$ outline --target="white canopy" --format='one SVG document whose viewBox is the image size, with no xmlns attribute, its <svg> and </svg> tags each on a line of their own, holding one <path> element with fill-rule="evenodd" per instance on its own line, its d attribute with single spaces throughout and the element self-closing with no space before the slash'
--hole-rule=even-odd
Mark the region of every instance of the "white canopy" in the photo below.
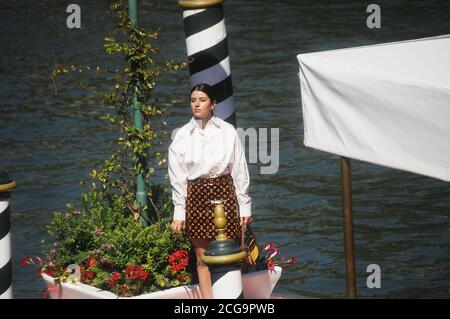
<svg viewBox="0 0 450 319">
<path fill-rule="evenodd" d="M 343 156 L 450 181 L 450 35 L 430 38 L 303 54 L 297 56 L 300 66 L 300 79 L 304 126 L 304 144 L 309 147 Z"/>
</svg>

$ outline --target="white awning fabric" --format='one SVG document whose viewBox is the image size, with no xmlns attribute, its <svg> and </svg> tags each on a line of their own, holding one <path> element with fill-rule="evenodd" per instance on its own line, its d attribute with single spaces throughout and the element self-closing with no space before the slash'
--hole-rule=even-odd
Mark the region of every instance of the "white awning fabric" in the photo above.
<svg viewBox="0 0 450 319">
<path fill-rule="evenodd" d="M 299 73 L 304 123 L 304 142 L 305 146 L 347 157 L 450 181 L 450 35 L 436 37 L 343 49 L 301 54 L 297 56 L 300 67 Z"/>
</svg>

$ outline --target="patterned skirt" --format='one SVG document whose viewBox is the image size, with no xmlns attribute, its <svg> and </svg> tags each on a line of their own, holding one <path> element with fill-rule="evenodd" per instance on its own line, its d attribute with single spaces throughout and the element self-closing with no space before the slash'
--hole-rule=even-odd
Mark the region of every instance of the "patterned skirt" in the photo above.
<svg viewBox="0 0 450 319">
<path fill-rule="evenodd" d="M 238 203 L 232 176 L 229 174 L 213 178 L 199 178 L 192 180 L 188 180 L 186 204 L 186 230 L 188 235 L 192 238 L 215 239 L 217 234 L 213 221 L 214 219 L 214 211 L 215 205 L 210 202 L 214 200 L 222 200 L 227 221 L 226 232 L 228 238 L 239 238 L 241 235 L 241 228 L 239 223 Z"/>
</svg>

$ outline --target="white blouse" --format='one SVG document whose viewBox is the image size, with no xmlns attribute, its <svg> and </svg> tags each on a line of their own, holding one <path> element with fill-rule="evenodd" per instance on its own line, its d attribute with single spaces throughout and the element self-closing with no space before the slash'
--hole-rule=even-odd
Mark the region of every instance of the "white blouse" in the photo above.
<svg viewBox="0 0 450 319">
<path fill-rule="evenodd" d="M 188 180 L 192 180 L 201 177 L 216 177 L 220 175 L 231 174 L 235 188 L 239 207 L 239 217 L 251 216 L 251 199 L 248 193 L 250 180 L 244 150 L 234 126 L 217 117 L 213 116 L 202 130 L 201 121 L 192 117 L 188 123 L 178 129 L 169 148 L 168 165 L 169 178 L 172 188 L 172 197 L 174 205 L 174 220 L 185 220 L 185 204 Z"/>
</svg>

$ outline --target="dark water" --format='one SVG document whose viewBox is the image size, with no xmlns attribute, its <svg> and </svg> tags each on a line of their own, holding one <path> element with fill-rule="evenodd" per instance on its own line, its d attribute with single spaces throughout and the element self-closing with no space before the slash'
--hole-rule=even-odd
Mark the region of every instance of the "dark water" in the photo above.
<svg viewBox="0 0 450 319">
<path fill-rule="evenodd" d="M 260 242 L 274 241 L 285 254 L 298 256 L 298 264 L 285 271 L 275 291 L 282 293 L 331 298 L 345 296 L 345 278 L 340 188 L 339 157 L 307 148 L 303 144 L 303 130 L 296 55 L 301 53 L 432 36 L 450 33 L 450 4 L 446 1 L 378 1 L 382 11 L 381 29 L 368 29 L 365 25 L 367 1 L 299 1 L 229 0 L 224 3 L 238 122 L 239 127 L 280 128 L 280 169 L 275 175 L 261 175 L 259 164 L 250 164 L 251 186 L 255 219 L 254 228 Z M 67 1 L 50 1 L 5 1 L 0 4 L 0 164 L 18 184 L 12 200 L 14 271 L 14 294 L 16 298 L 38 298 L 43 285 L 30 269 L 20 267 L 19 260 L 26 255 L 40 253 L 40 241 L 47 239 L 46 228 L 54 211 L 63 210 L 67 202 L 77 203 L 81 188 L 79 181 L 86 178 L 90 169 L 99 165 L 112 151 L 113 128 L 99 118 L 110 109 L 101 106 L 100 97 L 111 85 L 115 69 L 123 62 L 107 55 L 100 46 L 113 26 L 113 17 L 107 10 L 109 1 L 77 1 L 82 10 L 82 29 L 69 31 L 65 26 Z M 360 297 L 417 298 L 449 298 L 450 272 L 449 239 L 450 188 L 448 183 L 417 175 L 354 161 L 353 168 L 354 221 L 358 292 Z M 139 25 L 149 28 L 161 27 L 160 49 L 165 58 L 184 59 L 186 53 L 181 11 L 175 1 L 140 1 Z M 161 78 L 157 92 L 159 99 L 171 110 L 167 122 L 172 129 L 186 122 L 190 116 L 187 99 L 190 78 L 186 69 L 175 74 Z M 52 67 L 62 64 L 83 64 L 108 69 L 108 81 L 96 74 L 77 74 L 60 78 L 56 96 L 50 77 Z M 366 266 L 374 263 L 382 267 L 381 289 L 366 288 Z M 87 81 L 93 90 L 80 89 L 79 81 Z"/>
</svg>

